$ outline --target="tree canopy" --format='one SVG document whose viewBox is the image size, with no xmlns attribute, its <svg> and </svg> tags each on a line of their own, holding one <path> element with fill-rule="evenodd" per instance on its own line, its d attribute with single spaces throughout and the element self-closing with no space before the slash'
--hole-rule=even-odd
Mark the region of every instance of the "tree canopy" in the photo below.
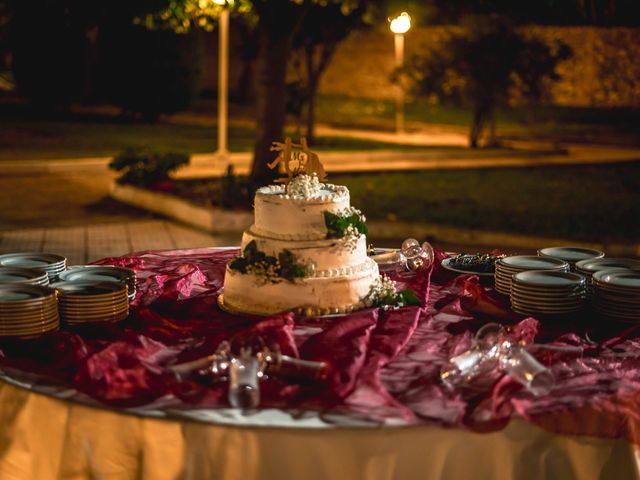
<svg viewBox="0 0 640 480">
<path fill-rule="evenodd" d="M 384 19 L 383 2 L 366 2 L 362 1 L 353 9 L 345 11 L 340 4 L 331 4 L 324 6 L 318 4 L 312 5 L 304 18 L 293 39 L 294 60 L 292 69 L 295 73 L 295 79 L 288 85 L 289 95 L 288 110 L 297 116 L 300 122 L 304 113 L 306 126 L 305 134 L 310 144 L 314 143 L 315 133 L 315 103 L 321 77 L 330 63 L 340 42 L 344 41 L 353 31 L 367 28 Z"/>
<path fill-rule="evenodd" d="M 257 86 L 256 91 L 256 138 L 251 175 L 255 185 L 270 183 L 278 173 L 269 169 L 267 165 L 273 160 L 275 155 L 270 148 L 272 142 L 283 138 L 286 115 L 287 86 L 286 82 L 287 70 L 296 34 L 307 30 L 302 30 L 305 18 L 309 15 L 321 15 L 324 9 L 338 9 L 341 15 L 347 17 L 351 13 L 356 11 L 364 15 L 367 9 L 378 3 L 373 0 L 235 0 L 227 5 L 232 11 L 250 16 L 255 23 L 255 32 L 258 48 L 256 63 Z M 212 29 L 221 8 L 227 8 L 216 4 L 211 0 L 169 0 L 165 8 L 137 20 L 152 28 L 164 25 L 179 31 L 185 31 L 195 26 Z M 337 42 L 339 38 L 334 36 L 332 41 Z"/>
<path fill-rule="evenodd" d="M 442 102 L 448 102 L 471 108 L 474 112 L 469 138 L 471 147 L 477 147 L 481 135 L 488 124 L 495 125 L 495 109 L 504 106 L 517 97 L 531 101 L 538 101 L 546 94 L 549 82 L 559 79 L 556 69 L 557 64 L 571 55 L 569 47 L 561 43 L 550 46 L 517 30 L 507 21 L 484 17 L 478 18 L 462 33 L 454 35 L 439 50 L 413 56 L 403 71 L 414 95 L 430 97 Z"/>
</svg>

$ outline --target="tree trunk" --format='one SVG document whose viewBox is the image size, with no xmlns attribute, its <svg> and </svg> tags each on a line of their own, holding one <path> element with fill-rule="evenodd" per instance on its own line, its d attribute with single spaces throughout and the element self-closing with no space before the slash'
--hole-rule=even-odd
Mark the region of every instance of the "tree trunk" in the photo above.
<svg viewBox="0 0 640 480">
<path fill-rule="evenodd" d="M 315 111 L 317 92 L 316 87 L 310 87 L 308 94 L 308 99 L 306 117 L 306 137 L 309 144 L 313 144 L 315 141 Z"/>
<path fill-rule="evenodd" d="M 497 136 L 497 123 L 496 112 L 493 108 L 488 115 L 489 127 L 489 137 L 487 143 L 487 147 L 495 148 L 499 147 L 499 142 Z"/>
<path fill-rule="evenodd" d="M 478 143 L 479 139 L 482 129 L 482 119 L 481 114 L 479 109 L 475 109 L 469 136 L 469 144 L 470 148 L 474 149 L 478 147 Z"/>
<path fill-rule="evenodd" d="M 254 187 L 270 183 L 277 177 L 278 172 L 270 169 L 267 164 L 275 159 L 277 153 L 269 151 L 272 141 L 282 141 L 286 117 L 285 105 L 287 92 L 286 85 L 287 66 L 290 54 L 293 34 L 303 14 L 302 9 L 288 0 L 272 2 L 261 12 L 257 30 L 259 48 L 257 60 L 257 84 L 256 88 L 257 100 L 257 115 L 256 138 L 251 176 Z"/>
<path fill-rule="evenodd" d="M 307 45 L 305 49 L 305 54 L 307 85 L 306 99 L 307 103 L 306 120 L 306 131 L 307 139 L 310 144 L 315 140 L 316 101 L 320 79 L 330 62 L 336 50 L 337 42 L 323 44 L 318 55 L 315 45 L 311 44 Z M 317 66 L 315 62 L 319 55 Z"/>
<path fill-rule="evenodd" d="M 305 49 L 304 57 L 305 57 L 307 82 L 306 89 L 306 100 L 307 104 L 306 115 L 306 136 L 308 143 L 312 145 L 315 140 L 315 107 L 317 92 L 317 86 L 319 74 L 314 69 L 314 65 L 315 49 L 313 45 L 308 45 Z"/>
<path fill-rule="evenodd" d="M 255 97 L 254 80 L 254 67 L 252 59 L 243 58 L 242 62 L 241 71 L 239 77 L 237 90 L 238 94 L 238 101 L 243 104 L 251 104 Z"/>
<path fill-rule="evenodd" d="M 485 105 L 481 105 L 476 107 L 475 109 L 469 136 L 469 146 L 474 149 L 478 147 L 480 138 L 484 129 L 487 117 L 491 112 L 491 108 Z"/>
<path fill-rule="evenodd" d="M 257 55 L 258 47 L 256 39 L 256 30 L 246 22 L 239 22 L 238 31 L 240 32 L 242 44 L 241 47 L 241 71 L 239 77 L 237 88 L 238 100 L 244 104 L 250 104 L 254 102 L 255 98 L 255 85 L 254 78 L 255 62 Z"/>
</svg>

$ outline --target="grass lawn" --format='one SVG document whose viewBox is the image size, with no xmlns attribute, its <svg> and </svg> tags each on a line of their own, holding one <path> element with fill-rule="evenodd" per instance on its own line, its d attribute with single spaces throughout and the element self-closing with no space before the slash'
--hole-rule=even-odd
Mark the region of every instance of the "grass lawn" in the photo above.
<svg viewBox="0 0 640 480">
<path fill-rule="evenodd" d="M 61 118 L 44 118 L 22 106 L 0 105 L 0 160 L 22 160 L 111 156 L 129 147 L 144 146 L 160 151 L 199 153 L 216 151 L 217 131 L 214 125 L 206 126 L 197 121 L 147 123 L 133 122 L 113 114 L 86 113 L 89 109 Z M 536 109 L 536 123 L 529 123 L 527 111 L 519 110 L 500 111 L 498 126 L 498 135 L 524 138 L 542 138 L 563 141 L 579 141 L 640 146 L 640 136 L 636 128 L 640 121 L 640 109 L 588 109 L 549 107 Z M 392 101 L 383 100 L 320 96 L 317 105 L 317 122 L 348 128 L 366 128 L 390 131 L 394 128 L 395 108 Z M 429 105 L 424 102 L 413 102 L 406 105 L 407 128 L 420 128 L 428 123 L 468 128 L 471 112 L 460 109 Z M 255 134 L 252 124 L 255 117 L 253 106 L 231 105 L 231 118 L 242 121 L 229 131 L 230 150 L 238 152 L 253 150 Z M 348 138 L 320 137 L 314 147 L 319 150 L 338 149 L 413 149 L 421 147 Z M 191 113 L 212 123 L 216 111 L 215 102 L 209 99 L 201 99 L 194 104 Z M 290 134 L 294 135 L 294 122 L 290 119 Z"/>
<path fill-rule="evenodd" d="M 122 121 L 101 119 L 65 121 L 59 120 L 10 120 L 4 117 L 0 122 L 0 160 L 15 160 L 73 158 L 110 156 L 116 154 L 129 147 L 150 147 L 154 150 L 164 152 L 182 152 L 191 154 L 215 151 L 217 144 L 217 133 L 214 127 L 192 125 L 161 123 L 134 123 Z M 314 147 L 320 151 L 329 149 L 350 150 L 393 149 L 415 149 L 420 147 L 341 137 L 321 137 Z M 240 152 L 253 150 L 255 136 L 252 128 L 231 127 L 229 134 L 231 151 Z"/>
<path fill-rule="evenodd" d="M 351 192 L 352 204 L 362 209 L 369 219 L 396 219 L 400 221 L 441 224 L 463 228 L 480 229 L 595 242 L 640 242 L 640 161 L 622 164 L 583 166 L 454 170 L 440 170 L 371 174 L 331 175 L 331 182 L 348 186 Z M 201 203 L 208 203 L 210 196 L 215 196 L 220 180 L 192 181 L 180 185 L 181 194 Z"/>
<path fill-rule="evenodd" d="M 622 144 L 640 146 L 640 135 L 637 127 L 640 123 L 640 109 L 622 108 L 594 108 L 547 106 L 538 106 L 532 111 L 523 108 L 498 110 L 497 121 L 497 132 L 499 136 L 518 137 L 542 137 L 560 141 L 586 142 L 612 144 Z M 333 96 L 319 96 L 317 110 L 317 121 L 344 127 L 355 127 L 392 130 L 394 128 L 395 106 L 394 100 L 356 98 Z M 405 115 L 408 128 L 419 128 L 420 124 L 430 123 L 468 128 L 471 122 L 472 112 L 461 108 L 430 104 L 425 101 L 418 100 L 406 103 Z"/>
</svg>

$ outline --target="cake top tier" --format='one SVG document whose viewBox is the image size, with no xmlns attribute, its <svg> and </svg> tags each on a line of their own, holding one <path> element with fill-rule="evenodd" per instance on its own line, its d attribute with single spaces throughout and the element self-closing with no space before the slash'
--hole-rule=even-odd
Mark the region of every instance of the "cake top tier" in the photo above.
<svg viewBox="0 0 640 480">
<path fill-rule="evenodd" d="M 349 199 L 349 192 L 346 186 L 318 183 L 316 177 L 304 175 L 299 175 L 292 180 L 288 185 L 271 185 L 259 188 L 256 193 L 256 197 L 263 197 L 263 199 L 269 199 L 287 200 L 292 203 L 301 204 L 314 204 L 329 203 L 338 201 L 342 202 Z"/>
<path fill-rule="evenodd" d="M 260 188 L 256 193 L 254 204 L 255 212 L 254 224 L 251 230 L 256 234 L 271 238 L 290 239 L 321 239 L 326 238 L 328 231 L 325 218 L 325 213 L 336 213 L 348 209 L 350 205 L 349 191 L 346 187 L 319 183 L 316 178 L 302 175 L 294 178 L 288 185 L 273 185 Z M 296 183 L 300 177 L 308 177 L 300 182 Z"/>
</svg>

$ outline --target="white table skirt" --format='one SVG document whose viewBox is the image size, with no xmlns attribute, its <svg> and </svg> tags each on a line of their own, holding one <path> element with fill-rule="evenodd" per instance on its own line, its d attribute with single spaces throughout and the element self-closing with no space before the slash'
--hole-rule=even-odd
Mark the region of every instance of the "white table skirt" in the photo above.
<svg viewBox="0 0 640 480">
<path fill-rule="evenodd" d="M 273 480 L 347 479 L 351 480 L 474 479 L 506 480 L 511 479 L 640 479 L 640 458 L 637 447 L 622 440 L 554 435 L 521 421 L 513 421 L 505 430 L 483 434 L 434 427 L 320 428 L 247 427 L 209 424 L 186 420 L 167 420 L 129 415 L 52 398 L 0 381 L 0 480 L 96 479 Z"/>
</svg>

